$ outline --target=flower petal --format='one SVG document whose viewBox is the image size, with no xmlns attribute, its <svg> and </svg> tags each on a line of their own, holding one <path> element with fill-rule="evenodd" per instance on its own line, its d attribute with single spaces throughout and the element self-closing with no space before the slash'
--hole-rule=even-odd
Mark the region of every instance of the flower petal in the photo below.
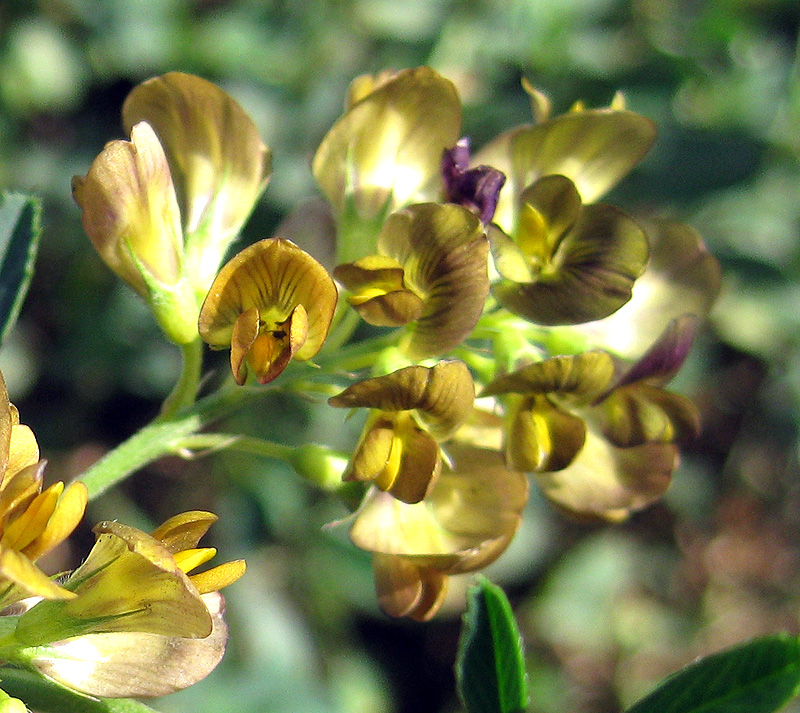
<svg viewBox="0 0 800 713">
<path fill-rule="evenodd" d="M 552 357 L 526 366 L 512 373 L 498 377 L 485 387 L 481 396 L 495 395 L 507 393 L 528 394 L 556 394 L 561 398 L 567 398 L 578 404 L 587 404 L 606 391 L 614 375 L 614 361 L 607 352 L 594 350 L 575 355 L 565 355 Z"/>
<path fill-rule="evenodd" d="M 270 170 L 270 153 L 262 141 L 255 125 L 238 103 L 219 87 L 199 77 L 177 72 L 171 72 L 142 83 L 129 94 L 123 106 L 123 122 L 129 128 L 144 120 L 153 127 L 165 150 L 177 191 L 189 251 L 196 249 L 194 233 L 217 244 L 210 252 L 212 260 L 189 260 L 200 271 L 196 284 L 208 286 L 229 243 L 237 234 L 266 185 Z"/>
<path fill-rule="evenodd" d="M 408 414 L 401 413 L 390 419 L 379 417 L 365 426 L 365 430 L 347 470 L 343 476 L 344 480 L 373 481 L 378 488 L 390 492 L 393 497 L 408 503 L 418 502 L 424 498 L 438 475 L 441 467 L 441 458 L 437 442 L 418 426 Z"/>
<path fill-rule="evenodd" d="M 287 320 L 298 305 L 303 305 L 308 321 L 305 341 L 294 353 L 295 359 L 306 360 L 314 356 L 322 346 L 331 322 L 337 299 L 337 289 L 330 275 L 316 260 L 289 241 L 276 238 L 260 241 L 244 249 L 224 266 L 215 279 L 201 310 L 199 328 L 202 338 L 214 348 L 230 346 L 235 325 L 241 314 L 256 307 L 260 320 L 270 329 Z"/>
<path fill-rule="evenodd" d="M 608 318 L 581 326 L 581 330 L 588 334 L 592 343 L 600 344 L 627 358 L 636 358 L 655 341 L 672 320 L 684 314 L 692 313 L 703 319 L 708 314 L 720 291 L 721 271 L 718 261 L 709 253 L 698 233 L 686 225 L 668 221 L 649 221 L 644 223 L 650 245 L 650 257 L 646 270 L 633 286 L 631 300 Z"/>
<path fill-rule="evenodd" d="M 212 624 L 210 615 L 198 592 L 187 576 L 178 568 L 169 552 L 160 542 L 133 528 L 115 522 L 99 524 L 95 529 L 99 534 L 97 542 L 84 563 L 73 573 L 63 585 L 77 596 L 65 602 L 48 600 L 39 603 L 21 617 L 16 630 L 17 638 L 28 645 L 40 645 L 90 633 L 121 632 L 141 632 L 190 638 L 202 638 L 211 634 Z"/>
<path fill-rule="evenodd" d="M 442 605 L 447 592 L 447 577 L 436 570 L 419 567 L 412 561 L 405 558 L 388 555 L 373 554 L 373 569 L 379 606 L 387 615 L 395 617 L 408 616 L 418 621 L 426 621 L 433 617 Z"/>
<path fill-rule="evenodd" d="M 27 557 L 23 554 L 12 549 L 0 545 L 0 608 L 4 608 L 10 604 L 32 596 L 41 597 L 47 600 L 58 599 L 65 600 L 75 598 L 74 594 L 58 584 L 48 576 Z"/>
<path fill-rule="evenodd" d="M 624 212 L 610 205 L 599 204 L 584 207 L 577 223 L 561 242 L 553 260 L 552 270 L 541 273 L 532 283 L 518 283 L 507 279 L 494 284 L 494 294 L 504 307 L 528 320 L 544 325 L 577 324 L 601 318 L 614 312 L 629 300 L 634 282 L 644 271 L 648 256 L 647 238 L 643 230 Z"/>
<path fill-rule="evenodd" d="M 207 532 L 210 527 L 218 520 L 218 516 L 213 513 L 202 511 L 189 511 L 173 516 L 163 523 L 151 533 L 152 537 L 161 542 L 172 554 L 196 547 L 200 540 Z"/>
<path fill-rule="evenodd" d="M 402 71 L 367 94 L 358 90 L 359 99 L 330 130 L 319 146 L 311 167 L 317 182 L 337 213 L 345 211 L 347 201 L 352 200 L 357 214 L 364 219 L 369 219 L 382 212 L 388 203 L 389 212 L 412 202 L 418 201 L 430 184 L 441 185 L 440 163 L 443 150 L 452 147 L 460 136 L 460 103 L 455 89 L 451 82 L 426 66 Z"/>
<path fill-rule="evenodd" d="M 566 468 L 574 459 L 584 445 L 586 436 L 586 426 L 582 419 L 557 406 L 544 396 L 535 396 L 521 399 L 510 414 L 510 424 L 506 437 L 506 450 L 509 467 L 524 472 L 557 471 Z"/>
<path fill-rule="evenodd" d="M 70 536 L 82 519 L 88 502 L 88 490 L 83 483 L 76 481 L 68 486 L 59 499 L 54 511 L 50 517 L 43 532 L 23 550 L 24 554 L 34 561 L 60 544 Z"/>
<path fill-rule="evenodd" d="M 389 413 L 408 410 L 416 410 L 418 418 L 434 438 L 441 441 L 453 434 L 469 417 L 474 401 L 474 385 L 470 372 L 463 362 L 453 360 L 440 362 L 435 367 L 412 366 L 401 369 L 385 376 L 372 378 L 353 384 L 340 394 L 328 400 L 331 406 L 343 408 L 365 407 L 378 409 Z"/>
<path fill-rule="evenodd" d="M 662 496 L 669 486 L 671 475 L 678 463 L 678 450 L 673 444 L 647 444 L 625 449 L 618 448 L 590 430 L 584 447 L 569 467 L 557 472 L 535 473 L 534 478 L 546 497 L 562 509 L 583 518 L 616 521 L 624 520 L 630 512 L 645 507 Z"/>
<path fill-rule="evenodd" d="M 138 632 L 117 632 L 86 635 L 41 647 L 31 662 L 34 667 L 48 677 L 74 689 L 93 696 L 118 698 L 163 696 L 185 688 L 206 677 L 216 666 L 223 656 L 228 635 L 227 626 L 224 621 L 224 600 L 219 593 L 205 594 L 202 599 L 210 614 L 213 626 L 209 636 L 199 639 Z"/>
<path fill-rule="evenodd" d="M 667 443 L 686 440 L 697 436 L 700 431 L 700 415 L 694 404 L 686 397 L 641 382 L 614 390 L 600 405 L 603 431 L 614 444 L 620 447 L 626 447 L 649 443 Z"/>
<path fill-rule="evenodd" d="M 551 174 L 565 175 L 575 183 L 584 203 L 592 203 L 613 188 L 643 158 L 655 141 L 656 129 L 653 121 L 632 112 L 611 107 L 607 108 L 573 111 L 530 126 L 520 126 L 499 135 L 474 157 L 473 164 L 486 163 L 506 174 L 508 180 L 501 192 L 494 219 L 507 233 L 513 229 L 517 207 L 515 201 L 525 188 L 543 176 Z"/>
<path fill-rule="evenodd" d="M 372 552 L 412 558 L 420 565 L 435 567 L 447 573 L 464 572 L 485 566 L 501 552 L 494 544 L 501 541 L 507 545 L 519 525 L 520 514 L 528 498 L 528 481 L 524 474 L 507 470 L 500 452 L 453 444 L 450 451 L 454 468 L 445 467 L 425 501 L 413 504 L 401 502 L 386 493 L 371 491 L 356 515 L 350 537 L 358 547 Z"/>
<path fill-rule="evenodd" d="M 423 313 L 412 326 L 411 338 L 406 350 L 411 360 L 418 360 L 439 355 L 457 346 L 470 334 L 482 312 L 489 289 L 487 263 L 489 246 L 481 222 L 471 211 L 459 205 L 426 203 L 414 205 L 393 214 L 387 219 L 378 241 L 378 251 L 397 260 L 404 268 L 404 285 L 420 297 L 425 305 Z"/>
<path fill-rule="evenodd" d="M 355 262 L 339 265 L 334 271 L 334 277 L 341 282 L 350 293 L 347 300 L 359 313 L 365 321 L 376 326 L 396 327 L 404 325 L 419 318 L 423 313 L 425 306 L 421 298 L 404 287 L 404 271 L 402 265 L 392 258 L 384 256 L 369 256 Z"/>
<path fill-rule="evenodd" d="M 148 294 L 146 283 L 140 272 L 139 264 L 163 285 L 174 285 L 180 280 L 183 242 L 179 210 L 171 173 L 164 151 L 153 128 L 144 121 L 131 126 L 131 141 L 116 140 L 109 143 L 95 160 L 85 178 L 73 178 L 73 196 L 82 210 L 83 225 L 96 250 L 111 269 L 143 296 Z"/>
</svg>

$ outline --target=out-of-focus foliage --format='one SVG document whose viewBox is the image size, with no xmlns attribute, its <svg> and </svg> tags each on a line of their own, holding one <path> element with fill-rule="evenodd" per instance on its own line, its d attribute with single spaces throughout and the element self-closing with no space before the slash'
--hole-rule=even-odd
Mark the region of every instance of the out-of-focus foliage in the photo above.
<svg viewBox="0 0 800 713">
<path fill-rule="evenodd" d="M 319 141 L 339 114 L 349 81 L 364 72 L 429 64 L 455 81 L 464 102 L 464 129 L 477 149 L 502 129 L 530 120 L 530 106 L 519 82 L 523 75 L 547 92 L 560 112 L 580 97 L 590 106 L 606 105 L 620 88 L 630 108 L 659 124 L 656 147 L 611 196 L 628 209 L 678 217 L 698 230 L 724 266 L 724 290 L 707 328 L 675 384 L 701 406 L 704 433 L 690 446 L 664 502 L 615 527 L 572 525 L 533 496 L 515 543 L 488 573 L 512 592 L 527 643 L 532 696 L 538 711 L 601 713 L 632 702 L 666 674 L 705 652 L 777 629 L 797 632 L 800 601 L 800 498 L 797 438 L 800 401 L 800 61 L 797 48 L 800 8 L 794 0 L 465 0 L 350 0 L 262 2 L 258 0 L 8 0 L 0 5 L 0 187 L 43 195 L 45 232 L 30 297 L 0 356 L 9 389 L 51 460 L 48 478 L 66 479 L 151 418 L 177 374 L 178 354 L 163 342 L 144 305 L 104 268 L 81 229 L 79 211 L 70 200 L 70 177 L 84 174 L 109 137 L 123 137 L 119 107 L 132 86 L 170 70 L 193 72 L 218 83 L 245 107 L 273 152 L 273 178 L 244 233 L 246 242 L 266 238 L 291 206 L 314 194 L 310 162 Z M 286 467 L 237 453 L 190 463 L 165 459 L 89 507 L 92 521 L 110 516 L 147 529 L 180 509 L 209 509 L 221 515 L 215 543 L 233 558 L 248 553 L 249 573 L 226 594 L 232 643 L 221 666 L 204 683 L 158 702 L 160 711 L 455 711 L 452 668 L 458 628 L 459 586 L 439 621 L 423 626 L 386 621 L 375 608 L 369 558 L 352 549 L 341 529 L 321 526 L 347 513 L 300 483 Z M 342 433 L 336 411 L 273 392 L 227 427 L 289 443 L 321 441 L 348 449 L 363 425 L 354 418 Z M 323 263 L 332 246 L 303 245 Z M 224 353 L 216 363 L 218 374 L 228 368 Z"/>
</svg>

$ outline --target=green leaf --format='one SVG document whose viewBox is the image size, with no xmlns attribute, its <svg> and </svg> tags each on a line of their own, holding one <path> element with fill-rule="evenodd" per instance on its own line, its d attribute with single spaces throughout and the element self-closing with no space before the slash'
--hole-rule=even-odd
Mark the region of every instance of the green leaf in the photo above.
<svg viewBox="0 0 800 713">
<path fill-rule="evenodd" d="M 133 699 L 118 699 L 96 698 L 81 694 L 33 672 L 4 666 L 0 671 L 2 689 L 12 696 L 19 698 L 28 706 L 42 713 L 155 713 L 154 709 Z"/>
<path fill-rule="evenodd" d="M 769 713 L 777 710 L 798 693 L 800 686 L 800 642 L 797 638 L 783 634 L 758 639 L 737 647 L 705 657 L 669 677 L 653 692 L 630 708 L 626 713 Z"/>
<path fill-rule="evenodd" d="M 13 193 L 2 193 L 0 197 L 0 344 L 15 323 L 31 279 L 41 231 L 41 202 L 37 197 Z"/>
<path fill-rule="evenodd" d="M 456 663 L 457 686 L 462 702 L 469 713 L 514 713 L 525 710 L 528 696 L 522 643 L 509 602 L 501 589 L 484 578 L 480 578 L 477 584 L 469 590 L 467 610 L 464 616 Z"/>
</svg>

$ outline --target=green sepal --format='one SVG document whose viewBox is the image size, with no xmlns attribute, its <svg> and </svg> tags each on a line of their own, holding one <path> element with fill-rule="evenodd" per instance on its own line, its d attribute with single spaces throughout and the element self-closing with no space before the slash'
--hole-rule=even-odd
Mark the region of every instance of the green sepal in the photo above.
<svg viewBox="0 0 800 713">
<path fill-rule="evenodd" d="M 15 193 L 1 193 L 0 198 L 0 344 L 4 339 L 15 323 L 32 277 L 41 231 L 41 201 L 37 197 Z"/>
<path fill-rule="evenodd" d="M 468 713 L 517 713 L 526 709 L 528 700 L 527 683 L 521 637 L 510 605 L 502 589 L 481 576 L 476 585 L 470 588 L 456 660 L 456 674 L 458 693 Z"/>
<path fill-rule="evenodd" d="M 654 691 L 627 710 L 627 713 L 770 713 L 779 709 L 800 691 L 800 640 L 792 636 L 781 634 L 757 639 L 724 651 L 710 655 L 691 664 L 666 679 Z"/>
</svg>

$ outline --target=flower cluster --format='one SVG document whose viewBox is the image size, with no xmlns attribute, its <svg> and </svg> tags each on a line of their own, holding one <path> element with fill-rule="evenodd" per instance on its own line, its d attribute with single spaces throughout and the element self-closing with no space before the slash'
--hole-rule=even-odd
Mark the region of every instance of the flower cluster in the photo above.
<svg viewBox="0 0 800 713">
<path fill-rule="evenodd" d="M 311 167 L 323 197 L 300 208 L 271 236 L 246 247 L 219 270 L 219 264 L 267 182 L 270 155 L 244 111 L 220 89 L 196 77 L 172 72 L 135 88 L 122 109 L 131 141 L 112 141 L 74 187 L 87 232 L 107 264 L 147 300 L 166 335 L 180 345 L 202 339 L 214 349 L 229 348 L 234 382 L 272 382 L 294 361 L 318 360 L 315 378 L 337 390 L 329 405 L 366 411 L 363 432 L 340 476 L 363 487 L 350 534 L 355 544 L 372 553 L 380 605 L 388 614 L 428 620 L 442 606 L 449 576 L 485 568 L 505 550 L 520 523 L 528 492 L 528 473 L 557 508 L 580 518 L 618 521 L 664 494 L 678 459 L 677 442 L 696 433 L 700 421 L 692 402 L 664 389 L 687 355 L 699 320 L 705 316 L 719 289 L 719 268 L 692 229 L 675 222 L 640 219 L 601 199 L 641 161 L 657 137 L 653 122 L 627 109 L 621 94 L 600 110 L 578 105 L 555 117 L 547 98 L 526 83 L 534 121 L 501 134 L 474 155 L 461 132 L 461 105 L 455 86 L 432 69 L 424 67 L 354 80 L 343 115 L 322 140 Z M 332 274 L 298 246 L 311 229 L 336 249 Z M 140 542 L 110 526 L 103 526 L 104 549 Z M 91 558 L 76 574 L 80 583 L 95 575 Z M 360 343 L 353 337 L 359 319 L 371 325 Z M 47 606 L 73 617 L 69 599 Z"/>
</svg>

